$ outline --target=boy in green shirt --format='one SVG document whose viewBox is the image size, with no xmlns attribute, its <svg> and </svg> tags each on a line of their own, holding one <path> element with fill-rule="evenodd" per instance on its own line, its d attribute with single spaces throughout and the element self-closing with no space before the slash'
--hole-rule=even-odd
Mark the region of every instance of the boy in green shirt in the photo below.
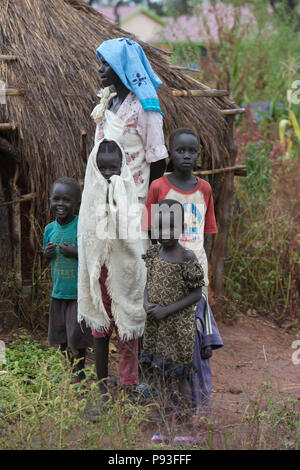
<svg viewBox="0 0 300 470">
<path fill-rule="evenodd" d="M 74 368 L 75 376 L 72 382 L 73 386 L 85 379 L 84 371 L 86 348 L 91 345 L 91 332 L 84 324 L 80 325 L 77 320 L 77 285 L 78 263 L 77 240 L 77 229 L 78 217 L 76 213 L 80 205 L 81 193 L 80 185 L 75 179 L 63 177 L 55 181 L 51 190 L 50 201 L 51 208 L 57 219 L 46 226 L 44 232 L 44 255 L 51 264 L 51 275 L 53 283 L 52 296 L 49 315 L 48 340 L 50 345 L 59 344 L 62 352 L 70 348 L 72 353 L 69 357 L 72 363 L 76 361 Z"/>
</svg>

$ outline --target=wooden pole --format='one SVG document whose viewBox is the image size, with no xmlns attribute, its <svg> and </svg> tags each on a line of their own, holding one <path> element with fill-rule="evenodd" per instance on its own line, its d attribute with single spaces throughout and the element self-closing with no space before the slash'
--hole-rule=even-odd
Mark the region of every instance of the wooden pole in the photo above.
<svg viewBox="0 0 300 470">
<path fill-rule="evenodd" d="M 171 92 L 172 96 L 177 97 L 213 97 L 228 96 L 229 92 L 226 90 L 207 89 L 203 90 L 200 89 L 196 90 L 179 90 L 173 89 Z"/>
<path fill-rule="evenodd" d="M 208 175 L 220 174 L 224 173 L 233 172 L 235 177 L 236 176 L 247 176 L 247 166 L 245 165 L 237 165 L 229 167 L 219 168 L 212 170 L 201 170 L 193 171 L 193 174 L 197 176 Z M 170 172 L 165 172 L 166 175 L 170 174 Z"/>
<path fill-rule="evenodd" d="M 22 95 L 22 94 L 21 90 L 16 89 L 12 88 L 0 88 L 0 96 L 15 96 Z"/>
<path fill-rule="evenodd" d="M 30 230 L 29 237 L 30 245 L 33 251 L 34 254 L 35 252 L 35 248 L 34 239 L 35 229 L 34 231 L 35 225 L 35 219 L 34 219 L 36 199 L 36 192 L 34 192 L 34 187 L 35 187 L 33 179 L 31 175 L 30 179 L 31 191 L 32 191 L 31 195 L 35 197 L 30 198 L 31 201 L 29 213 Z"/>
<path fill-rule="evenodd" d="M 1 55 L 0 53 L 0 60 L 9 61 L 11 61 L 18 60 L 18 57 L 17 56 L 5 55 Z"/>
<path fill-rule="evenodd" d="M 228 172 L 225 176 L 218 200 L 218 204 L 216 212 L 216 216 L 218 223 L 218 233 L 214 245 L 212 253 L 212 264 L 213 268 L 212 283 L 212 288 L 217 300 L 216 308 L 220 311 L 222 307 L 221 297 L 223 292 L 224 263 L 227 247 L 227 241 L 229 232 L 231 217 L 231 204 L 234 193 L 234 172 Z M 229 150 L 229 159 L 231 166 L 235 165 L 237 150 L 237 146 L 234 137 L 233 128 L 235 115 L 230 115 L 226 117 L 228 125 L 227 141 Z"/>
<path fill-rule="evenodd" d="M 12 197 L 15 202 L 12 206 L 12 218 L 13 252 L 13 263 L 15 274 L 15 283 L 16 287 L 21 288 L 22 286 L 22 280 L 21 247 L 21 218 L 20 203 L 17 202 L 17 198 L 18 200 L 20 195 L 19 189 L 17 185 L 17 181 L 19 176 L 19 165 L 16 165 L 16 168 L 11 189 Z"/>
<path fill-rule="evenodd" d="M 24 202 L 30 201 L 36 198 L 37 196 L 35 192 L 34 192 L 24 195 L 23 195 L 18 198 L 11 201 L 5 202 L 0 203 L 0 207 L 3 207 L 11 205 L 18 204 Z"/>
<path fill-rule="evenodd" d="M 10 123 L 0 123 L 0 131 L 16 130 L 16 126 L 14 124 Z"/>
<path fill-rule="evenodd" d="M 80 147 L 80 156 L 82 160 L 86 163 L 87 159 L 87 134 L 85 130 L 81 130 Z"/>
<path fill-rule="evenodd" d="M 140 41 L 140 42 L 153 49 L 156 50 L 161 53 L 165 55 L 171 56 L 172 54 L 172 52 L 168 51 L 165 50 L 157 47 L 149 43 L 142 41 Z"/>
<path fill-rule="evenodd" d="M 171 64 L 170 68 L 178 70 L 194 72 L 198 72 L 196 73 L 203 72 L 199 69 L 191 68 L 187 67 L 172 65 Z"/>
<path fill-rule="evenodd" d="M 221 114 L 228 115 L 240 114 L 245 113 L 246 109 L 244 108 L 234 108 L 232 109 L 222 109 L 220 110 Z"/>
<path fill-rule="evenodd" d="M 237 165 L 233 166 L 221 168 L 220 168 L 212 170 L 204 170 L 192 172 L 196 175 L 205 175 L 218 174 L 223 173 L 234 172 L 234 175 L 241 176 L 246 176 L 247 174 L 247 169 L 246 165 Z"/>
<path fill-rule="evenodd" d="M 0 262 L 1 266 L 0 271 L 0 279 L 2 279 L 2 274 L 5 278 L 6 271 L 11 265 L 12 259 L 11 242 L 10 238 L 9 223 L 9 215 L 8 208 L 1 208 L 2 204 L 0 203 L 0 228 L 1 226 L 0 235 Z M 6 201 L 5 200 L 5 194 L 1 176 L 0 174 L 0 202 Z"/>
</svg>

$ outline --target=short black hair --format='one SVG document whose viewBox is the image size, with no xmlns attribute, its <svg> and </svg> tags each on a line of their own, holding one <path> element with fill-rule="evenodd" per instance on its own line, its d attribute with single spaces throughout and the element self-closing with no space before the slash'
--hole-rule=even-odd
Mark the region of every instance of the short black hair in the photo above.
<svg viewBox="0 0 300 470">
<path fill-rule="evenodd" d="M 75 199 L 78 201 L 80 201 L 81 197 L 81 188 L 79 183 L 76 179 L 68 177 L 62 177 L 58 179 L 54 181 L 54 182 L 51 189 L 51 194 L 53 190 L 53 189 L 56 184 L 62 184 L 67 185 L 71 187 L 74 193 Z"/>
<path fill-rule="evenodd" d="M 193 130 L 189 128 L 179 128 L 174 131 L 173 131 L 169 137 L 169 151 L 173 147 L 174 141 L 177 136 L 181 134 L 190 134 L 196 137 L 199 147 L 201 147 L 201 145 L 199 137 L 197 133 Z"/>
<path fill-rule="evenodd" d="M 102 152 L 113 153 L 117 151 L 121 159 L 122 159 L 122 153 L 121 149 L 117 143 L 115 141 L 111 140 L 103 140 L 100 144 L 98 149 L 97 156 L 98 156 L 100 152 Z"/>
</svg>

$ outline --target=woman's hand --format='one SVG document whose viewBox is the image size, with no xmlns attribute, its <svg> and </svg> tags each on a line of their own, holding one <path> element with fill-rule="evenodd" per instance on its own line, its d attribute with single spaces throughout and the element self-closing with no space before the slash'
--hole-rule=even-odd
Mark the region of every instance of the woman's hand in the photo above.
<svg viewBox="0 0 300 470">
<path fill-rule="evenodd" d="M 73 245 L 69 243 L 65 242 L 59 245 L 60 253 L 65 256 L 68 257 L 72 257 L 76 258 L 78 257 L 78 253 L 77 250 L 74 245 Z"/>
<path fill-rule="evenodd" d="M 56 245 L 54 243 L 50 242 L 46 245 L 46 247 L 44 251 L 44 256 L 49 260 L 53 259 L 56 255 Z"/>
</svg>

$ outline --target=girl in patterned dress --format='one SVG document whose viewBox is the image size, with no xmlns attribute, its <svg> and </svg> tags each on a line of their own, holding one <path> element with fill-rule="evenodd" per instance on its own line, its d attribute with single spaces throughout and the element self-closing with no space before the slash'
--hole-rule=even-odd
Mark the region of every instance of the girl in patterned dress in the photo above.
<svg viewBox="0 0 300 470">
<path fill-rule="evenodd" d="M 140 362 L 151 366 L 166 377 L 178 379 L 178 389 L 179 395 L 191 402 L 191 391 L 188 379 L 194 370 L 193 361 L 195 334 L 194 305 L 200 300 L 204 283 L 204 277 L 203 270 L 192 250 L 185 249 L 178 241 L 181 233 L 184 229 L 183 219 L 184 211 L 183 207 L 177 200 L 165 199 L 156 204 L 152 216 L 152 233 L 160 243 L 151 247 L 143 257 L 147 268 L 147 282 L 144 295 L 144 308 L 147 314 L 142 351 L 140 357 Z"/>
</svg>

